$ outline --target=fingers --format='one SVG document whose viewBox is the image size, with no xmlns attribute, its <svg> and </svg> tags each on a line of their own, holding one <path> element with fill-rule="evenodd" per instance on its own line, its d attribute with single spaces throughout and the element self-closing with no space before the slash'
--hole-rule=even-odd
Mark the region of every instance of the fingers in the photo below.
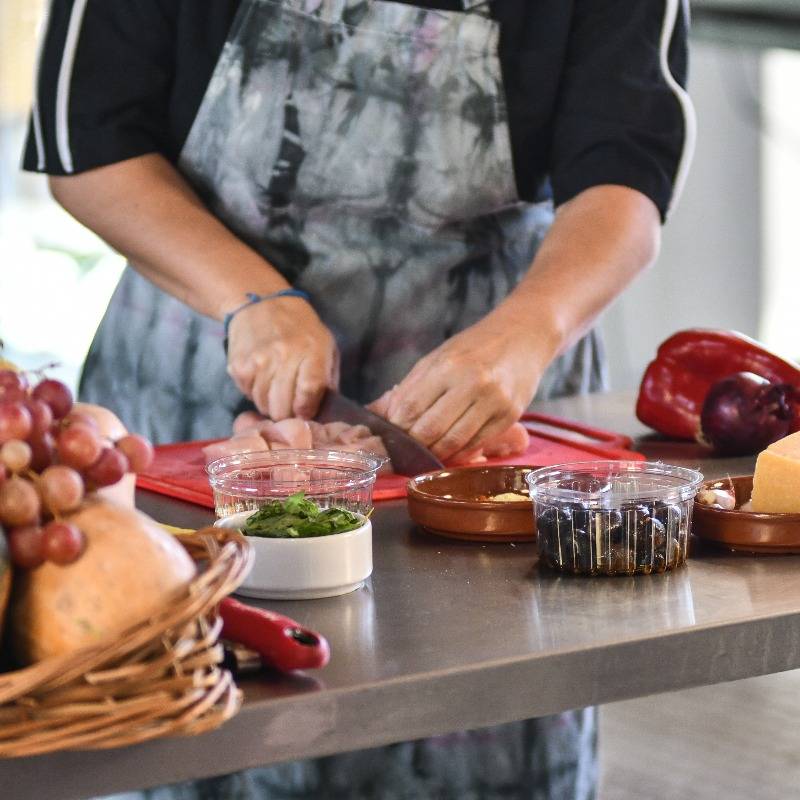
<svg viewBox="0 0 800 800">
<path fill-rule="evenodd" d="M 455 450 L 447 456 L 437 456 L 443 460 L 446 458 L 453 460 L 458 460 L 466 454 L 480 449 L 481 444 L 508 429 L 515 420 L 506 414 L 496 416 L 484 421 L 473 434 L 463 442 L 459 448 Z M 439 455 L 434 448 L 433 452 Z M 512 419 L 511 424 L 508 419 Z"/>
<path fill-rule="evenodd" d="M 450 388 L 449 383 L 442 371 L 427 368 L 424 358 L 396 388 L 389 400 L 386 420 L 407 431 L 411 430 L 414 425 Z"/>
<path fill-rule="evenodd" d="M 253 387 L 256 371 L 250 359 L 244 359 L 233 358 L 228 362 L 227 371 L 234 382 L 238 390 L 244 395 L 248 397 L 252 396 Z"/>
<path fill-rule="evenodd" d="M 274 364 L 269 364 L 256 372 L 253 382 L 250 397 L 259 412 L 266 416 L 270 416 L 269 392 L 273 376 L 274 368 Z"/>
<path fill-rule="evenodd" d="M 397 388 L 396 386 L 389 390 L 388 390 L 376 400 L 366 406 L 367 409 L 381 417 L 387 418 L 390 404 L 393 392 Z"/>
<path fill-rule="evenodd" d="M 473 440 L 485 422 L 485 412 L 477 405 L 471 405 L 463 415 L 459 418 L 445 431 L 441 437 L 430 445 L 431 451 L 442 461 L 450 460 L 454 455 L 465 451 L 467 443 Z"/>
<path fill-rule="evenodd" d="M 276 422 L 292 416 L 294 399 L 296 392 L 296 383 L 300 364 L 296 361 L 291 361 L 282 368 L 277 369 L 274 373 L 268 389 L 268 416 Z"/>
<path fill-rule="evenodd" d="M 449 433 L 473 404 L 473 399 L 468 392 L 461 387 L 444 393 L 436 402 L 420 416 L 408 431 L 410 435 L 428 447 L 439 441 Z M 481 426 L 478 421 L 474 430 L 469 433 L 467 438 L 471 437 Z M 459 440 L 457 447 L 461 444 Z"/>
<path fill-rule="evenodd" d="M 297 376 L 292 405 L 292 410 L 295 416 L 307 419 L 311 418 L 315 415 L 324 394 L 330 383 L 333 372 L 330 366 L 317 358 L 308 358 L 300 362 Z"/>
</svg>

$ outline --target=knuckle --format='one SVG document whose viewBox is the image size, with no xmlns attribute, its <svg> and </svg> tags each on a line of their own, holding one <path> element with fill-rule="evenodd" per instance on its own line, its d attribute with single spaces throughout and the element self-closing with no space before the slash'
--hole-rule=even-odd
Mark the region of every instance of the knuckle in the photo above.
<svg viewBox="0 0 800 800">
<path fill-rule="evenodd" d="M 448 454 L 456 452 L 462 449 L 467 443 L 467 439 L 463 434 L 453 433 L 447 433 L 438 441 L 438 448 L 440 451 Z"/>
<path fill-rule="evenodd" d="M 411 431 L 413 437 L 424 444 L 428 445 L 439 440 L 444 433 L 441 425 L 434 422 L 420 424 L 413 427 Z"/>
</svg>

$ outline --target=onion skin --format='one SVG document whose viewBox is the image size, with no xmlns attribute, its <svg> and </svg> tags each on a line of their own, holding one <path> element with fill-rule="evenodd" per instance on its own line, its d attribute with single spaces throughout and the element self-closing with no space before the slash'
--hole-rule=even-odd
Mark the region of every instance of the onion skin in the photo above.
<svg viewBox="0 0 800 800">
<path fill-rule="evenodd" d="M 706 396 L 701 413 L 701 429 L 697 439 L 703 444 L 712 448 L 718 455 L 731 456 L 755 455 L 776 441 L 789 435 L 797 419 L 798 405 L 798 392 L 792 385 L 773 383 L 753 373 L 741 372 L 724 378 L 713 385 Z"/>
</svg>

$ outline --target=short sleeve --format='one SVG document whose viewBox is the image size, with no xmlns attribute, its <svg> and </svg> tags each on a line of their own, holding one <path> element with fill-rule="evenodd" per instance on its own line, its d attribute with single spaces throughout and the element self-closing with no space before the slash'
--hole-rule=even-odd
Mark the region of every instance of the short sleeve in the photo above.
<svg viewBox="0 0 800 800">
<path fill-rule="evenodd" d="M 36 77 L 35 94 L 23 159 L 24 169 L 56 175 L 76 173 L 151 152 L 160 152 L 165 149 L 174 47 L 174 21 L 169 0 L 52 0 L 41 42 Z"/>
<path fill-rule="evenodd" d="M 610 184 L 628 186 L 651 198 L 665 220 L 679 195 L 690 163 L 694 137 L 694 111 L 686 91 L 687 63 L 688 10 L 684 0 L 577 0 L 555 119 L 550 169 L 555 204 L 562 204 L 593 185 Z"/>
</svg>

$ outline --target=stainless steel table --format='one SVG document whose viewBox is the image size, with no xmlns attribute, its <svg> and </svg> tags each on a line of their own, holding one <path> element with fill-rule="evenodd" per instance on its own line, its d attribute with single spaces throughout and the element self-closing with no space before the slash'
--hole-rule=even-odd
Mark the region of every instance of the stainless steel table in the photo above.
<svg viewBox="0 0 800 800">
<path fill-rule="evenodd" d="M 0 796 L 5 800 L 77 798 L 229 772 L 271 762 L 317 756 L 671 690 L 731 680 L 800 667 L 800 557 L 752 558 L 711 551 L 695 552 L 688 567 L 667 575 L 603 579 L 562 577 L 538 568 L 533 546 L 458 544 L 415 531 L 401 502 L 379 507 L 375 514 L 375 572 L 368 586 L 346 597 L 268 604 L 329 636 L 334 656 L 323 672 L 292 677 L 271 676 L 244 682 L 245 704 L 240 715 L 216 732 L 190 739 L 170 739 L 108 752 L 63 754 L 0 762 Z M 541 409 L 636 435 L 645 433 L 633 418 L 633 397 L 611 394 L 544 404 Z M 750 460 L 704 461 L 697 447 L 643 439 L 638 447 L 652 457 L 701 467 L 709 476 L 748 471 Z M 210 517 L 203 510 L 144 494 L 140 504 L 163 521 L 178 524 L 204 524 Z"/>
</svg>

